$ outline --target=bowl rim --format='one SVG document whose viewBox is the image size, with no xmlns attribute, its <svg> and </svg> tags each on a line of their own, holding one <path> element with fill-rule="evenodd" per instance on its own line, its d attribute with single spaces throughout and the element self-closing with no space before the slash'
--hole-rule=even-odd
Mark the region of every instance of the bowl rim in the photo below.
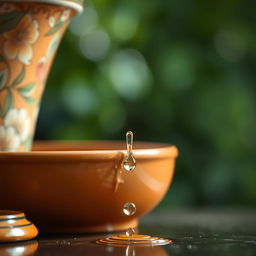
<svg viewBox="0 0 256 256">
<path fill-rule="evenodd" d="M 78 13 L 76 14 L 81 14 L 83 11 L 83 4 L 84 0 L 23 0 L 25 1 L 17 0 L 3 0 L 6 2 L 18 3 L 21 2 L 31 2 L 45 4 L 59 5 L 63 6 L 68 7 L 75 10 Z"/>
<path fill-rule="evenodd" d="M 7 160 L 7 161 L 14 160 L 39 160 L 46 159 L 50 161 L 60 161 L 93 160 L 91 161 L 98 160 L 96 161 L 105 160 L 110 160 L 116 159 L 120 154 L 124 157 L 126 153 L 124 141 L 36 141 L 33 145 L 34 151 L 24 152 L 8 152 L 0 151 L 0 161 Z M 143 159 L 168 158 L 176 158 L 178 155 L 178 149 L 173 145 L 163 143 L 151 142 L 136 141 L 135 144 L 136 148 L 133 149 L 134 158 Z M 85 149 L 90 145 L 94 147 L 101 145 L 101 147 L 105 146 L 106 149 Z M 121 146 L 116 149 L 110 149 L 110 145 Z M 139 148 L 143 146 L 145 148 Z M 107 145 L 109 148 L 106 148 Z"/>
</svg>

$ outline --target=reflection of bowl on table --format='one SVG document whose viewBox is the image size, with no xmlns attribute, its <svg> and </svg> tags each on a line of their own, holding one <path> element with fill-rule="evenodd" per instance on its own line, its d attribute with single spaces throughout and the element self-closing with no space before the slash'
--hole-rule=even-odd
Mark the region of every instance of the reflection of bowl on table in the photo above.
<svg viewBox="0 0 256 256">
<path fill-rule="evenodd" d="M 120 164 L 126 152 L 124 143 L 120 142 L 41 142 L 35 144 L 33 152 L 0 152 L 0 159 L 1 163 L 0 176 L 0 209 L 15 209 L 24 211 L 29 219 L 35 223 L 41 232 L 84 232 L 115 231 L 137 226 L 137 218 L 148 212 L 159 203 L 166 192 L 173 177 L 175 160 L 177 156 L 177 150 L 175 146 L 164 144 L 140 142 L 135 142 L 134 153 L 137 163 L 137 168 L 133 172 L 122 171 L 121 175 L 124 182 L 119 185 L 116 193 L 114 190 L 117 175 L 120 171 Z M 133 216 L 123 216 L 122 211 L 123 205 L 127 202 L 132 202 L 136 204 L 137 210 Z"/>
</svg>

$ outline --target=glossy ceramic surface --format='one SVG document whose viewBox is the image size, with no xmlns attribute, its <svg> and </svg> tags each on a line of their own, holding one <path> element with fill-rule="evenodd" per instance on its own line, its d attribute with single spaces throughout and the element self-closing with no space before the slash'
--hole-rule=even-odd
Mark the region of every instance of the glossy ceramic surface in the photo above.
<svg viewBox="0 0 256 256">
<path fill-rule="evenodd" d="M 0 210 L 0 242 L 13 242 L 18 241 L 29 240 L 34 238 L 37 236 L 38 232 L 37 228 L 31 222 L 26 219 L 24 213 L 16 211 L 2 210 Z M 1 254 L 1 249 L 0 252 Z"/>
<path fill-rule="evenodd" d="M 65 30 L 71 19 L 76 13 L 75 9 L 67 7 L 67 1 L 41 1 L 37 0 L 33 1 L 10 1 L 0 1 L 0 151 L 28 151 L 30 150 L 41 99 L 48 74 L 57 49 Z"/>
<path fill-rule="evenodd" d="M 84 0 L 24 0 L 3 0 L 6 2 L 25 2 L 42 3 L 51 4 L 55 5 L 59 5 L 71 8 L 75 10 L 76 12 L 81 13 L 83 10 L 83 4 Z"/>
<path fill-rule="evenodd" d="M 14 153 L 0 152 L 1 167 L 0 172 L 0 195 L 0 209 L 18 209 L 24 211 L 29 218 L 36 224 L 41 232 L 84 232 L 115 231 L 137 226 L 137 219 L 151 210 L 158 204 L 168 189 L 173 177 L 175 161 L 178 152 L 175 146 L 153 143 L 136 142 L 133 151 L 137 164 L 136 169 L 130 172 L 124 171 L 121 165 L 126 152 L 124 143 L 120 142 L 62 142 L 46 142 L 36 144 L 33 152 L 18 152 Z M 125 216 L 122 212 L 123 205 L 127 202 L 132 202 L 136 204 L 137 210 L 133 216 Z"/>
</svg>

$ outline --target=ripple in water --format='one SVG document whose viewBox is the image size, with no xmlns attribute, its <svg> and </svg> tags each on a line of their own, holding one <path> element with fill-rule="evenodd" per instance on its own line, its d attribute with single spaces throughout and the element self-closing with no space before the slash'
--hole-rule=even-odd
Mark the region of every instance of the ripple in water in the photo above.
<svg viewBox="0 0 256 256">
<path fill-rule="evenodd" d="M 99 240 L 95 242 L 98 244 L 110 246 L 126 246 L 130 245 L 139 246 L 155 246 L 164 245 L 172 243 L 172 240 L 156 237 L 152 237 L 148 235 L 137 234 L 132 234 L 134 235 L 120 235 L 104 238 L 106 239 Z"/>
</svg>

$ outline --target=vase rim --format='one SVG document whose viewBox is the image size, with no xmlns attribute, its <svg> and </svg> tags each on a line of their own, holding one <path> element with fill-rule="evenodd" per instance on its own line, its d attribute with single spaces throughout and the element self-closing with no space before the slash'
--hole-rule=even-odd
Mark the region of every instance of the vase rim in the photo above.
<svg viewBox="0 0 256 256">
<path fill-rule="evenodd" d="M 83 10 L 83 4 L 84 0 L 4 0 L 4 2 L 27 2 L 42 3 L 46 3 L 56 5 L 60 5 L 74 9 L 78 14 L 81 14 Z M 1 0 L 0 1 L 1 3 Z"/>
</svg>

